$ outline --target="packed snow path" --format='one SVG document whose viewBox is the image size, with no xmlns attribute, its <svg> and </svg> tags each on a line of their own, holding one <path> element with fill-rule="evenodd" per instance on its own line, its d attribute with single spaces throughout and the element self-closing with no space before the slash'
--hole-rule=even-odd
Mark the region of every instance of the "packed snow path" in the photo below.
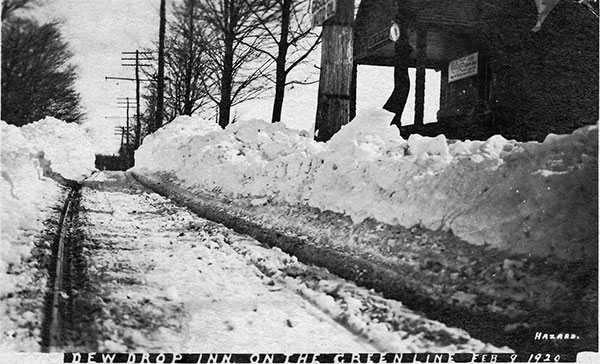
<svg viewBox="0 0 600 364">
<path fill-rule="evenodd" d="M 87 223 L 85 234 L 90 239 L 84 243 L 89 265 L 87 269 L 90 277 L 95 277 L 93 284 L 98 291 L 95 304 L 102 309 L 101 335 L 98 350 L 103 351 L 184 351 L 202 350 L 206 352 L 254 350 L 271 351 L 283 348 L 295 348 L 306 351 L 317 349 L 324 350 L 373 351 L 373 347 L 349 332 L 295 294 L 273 284 L 255 267 L 250 265 L 226 243 L 224 235 L 216 228 L 185 210 L 175 206 L 157 194 L 142 190 L 139 186 L 133 186 L 128 190 L 103 190 L 83 188 L 81 207 Z"/>
<path fill-rule="evenodd" d="M 146 189 L 126 174 L 116 172 L 95 174 L 81 189 L 80 209 L 71 252 L 73 285 L 69 301 L 70 312 L 65 317 L 62 350 L 116 352 L 359 352 L 389 351 L 497 352 L 502 350 L 473 339 L 462 330 L 449 328 L 438 322 L 429 320 L 405 308 L 398 302 L 387 300 L 376 294 L 332 275 L 323 269 L 307 266 L 277 249 L 265 248 L 256 241 L 201 218 Z"/>
</svg>

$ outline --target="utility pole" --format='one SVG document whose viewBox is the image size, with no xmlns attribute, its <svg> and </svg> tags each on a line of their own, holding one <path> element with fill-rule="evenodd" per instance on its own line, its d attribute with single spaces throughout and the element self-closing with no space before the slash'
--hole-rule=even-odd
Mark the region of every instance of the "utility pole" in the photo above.
<svg viewBox="0 0 600 364">
<path fill-rule="evenodd" d="M 153 80 L 147 79 L 141 79 L 138 77 L 134 78 L 118 77 L 114 77 L 106 76 L 104 80 L 117 80 L 136 81 L 136 86 L 139 85 L 139 82 L 150 82 Z M 141 115 L 139 111 L 139 107 L 140 103 L 137 101 L 137 114 L 135 115 L 137 123 L 140 127 L 140 128 L 135 131 L 141 130 L 141 120 L 140 119 Z M 150 66 L 147 64 L 139 64 L 140 59 L 138 55 L 136 64 L 132 65 L 127 64 L 123 66 L 132 66 L 137 65 L 138 68 L 142 66 Z M 139 145 L 140 135 L 137 131 L 135 138 L 138 142 L 135 146 L 135 150 Z M 139 87 L 136 87 L 136 100 L 140 99 Z M 149 54 L 152 52 L 138 52 L 141 54 Z M 148 60 L 152 60 L 147 56 L 143 60 L 147 61 Z M 125 53 L 132 54 L 136 52 L 122 52 Z M 124 58 L 123 58 L 123 60 L 129 60 Z M 132 59 L 136 61 L 136 58 Z"/>
<path fill-rule="evenodd" d="M 129 63 L 123 63 L 122 66 L 131 66 L 135 67 L 136 96 L 136 114 L 137 112 L 135 131 L 134 148 L 136 149 L 139 147 L 141 139 L 141 126 L 140 99 L 140 82 L 139 73 L 140 67 L 145 66 L 151 66 L 148 64 L 140 64 L 140 60 L 146 61 L 150 61 L 153 59 L 149 56 L 146 55 L 152 52 L 140 52 L 138 49 L 134 52 L 121 52 L 125 56 L 120 59 L 125 62 L 132 61 L 136 61 L 133 64 Z M 135 58 L 128 58 L 127 55 L 135 55 Z M 140 54 L 145 54 L 144 58 L 140 59 Z"/>
<path fill-rule="evenodd" d="M 135 146 L 136 150 L 139 145 L 141 125 L 141 121 L 140 119 L 141 115 L 139 111 L 139 97 L 140 99 L 139 87 L 136 87 L 136 100 L 138 100 L 137 105 L 137 113 L 135 116 L 137 123 L 140 127 L 139 129 L 136 129 L 136 133 L 135 138 L 138 142 Z M 139 85 L 139 82 L 149 82 L 153 80 L 148 79 L 141 79 L 138 77 L 134 78 L 118 77 L 105 76 L 105 80 L 119 80 L 132 81 L 136 81 L 136 85 Z M 139 55 L 136 59 L 136 64 L 138 68 L 141 66 L 149 66 L 147 65 L 139 65 Z M 138 52 L 141 53 L 148 54 L 152 52 Z M 132 52 L 122 52 L 125 53 L 134 53 Z M 144 60 L 152 60 L 148 58 Z M 111 117 L 113 118 L 120 118 L 118 117 Z M 125 60 L 127 59 L 122 59 Z"/>
<path fill-rule="evenodd" d="M 129 113 L 130 105 L 130 97 L 125 98 L 117 98 L 119 105 L 125 105 L 126 109 L 126 132 L 127 130 L 126 137 L 126 148 L 125 150 L 127 163 L 127 167 L 133 166 L 133 159 L 131 154 L 130 131 L 130 117 Z M 139 114 L 139 103 L 137 106 L 138 112 L 137 117 Z"/>
<path fill-rule="evenodd" d="M 121 137 L 120 150 L 124 152 L 119 156 L 122 162 L 121 166 L 126 170 L 133 166 L 131 155 L 131 152 L 129 147 L 124 140 L 127 136 L 127 140 L 131 131 L 124 126 L 115 126 L 114 134 Z"/>
<path fill-rule="evenodd" d="M 159 129 L 162 125 L 163 119 L 164 97 L 164 56 L 165 36 L 166 18 L 165 14 L 166 0 L 161 0 L 160 7 L 159 39 L 158 54 L 157 90 L 156 110 L 154 126 L 151 130 L 153 132 Z"/>
<path fill-rule="evenodd" d="M 344 125 L 350 121 L 350 115 L 353 111 L 351 106 L 353 94 L 352 88 L 354 85 L 352 81 L 353 73 L 353 40 L 354 0 L 333 0 L 324 2 L 323 8 L 313 8 L 313 23 L 316 14 L 325 12 L 325 8 L 335 8 L 334 13 L 323 22 L 322 36 L 321 61 L 316 121 L 315 126 L 315 141 L 328 141 Z"/>
<path fill-rule="evenodd" d="M 115 129 L 115 135 L 119 135 L 121 136 L 120 149 L 118 150 L 124 150 L 124 140 L 125 130 L 123 126 L 116 126 Z"/>
<path fill-rule="evenodd" d="M 121 149 L 124 153 L 126 168 L 133 166 L 132 150 L 131 145 L 131 127 L 129 122 L 130 118 L 129 112 L 127 109 L 127 116 L 105 116 L 105 119 L 126 119 L 126 126 L 118 125 L 120 126 L 115 126 L 115 135 L 121 135 Z M 118 106 L 122 109 L 123 107 Z M 126 99 L 125 97 L 121 99 Z M 135 117 L 135 115 L 132 116 Z"/>
<path fill-rule="evenodd" d="M 136 121 L 136 150 L 138 146 L 139 148 L 140 140 L 141 129 L 140 114 L 141 116 L 140 109 L 140 89 L 139 66 L 139 52 L 137 49 L 135 52 L 135 64 L 136 92 L 136 112 L 137 116 Z M 129 98 L 127 101 L 129 102 Z"/>
</svg>

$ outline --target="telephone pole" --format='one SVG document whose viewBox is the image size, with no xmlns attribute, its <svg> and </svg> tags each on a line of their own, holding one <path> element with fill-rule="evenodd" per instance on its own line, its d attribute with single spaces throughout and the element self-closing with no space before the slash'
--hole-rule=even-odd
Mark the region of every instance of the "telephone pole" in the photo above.
<svg viewBox="0 0 600 364">
<path fill-rule="evenodd" d="M 127 130 L 126 139 L 125 158 L 126 156 L 127 162 L 127 167 L 130 167 L 132 165 L 131 150 L 131 142 L 129 139 L 129 133 L 130 129 L 129 124 L 129 97 L 120 97 L 118 98 L 117 99 L 117 104 L 120 105 L 125 105 L 126 109 L 125 114 L 125 130 Z"/>
<path fill-rule="evenodd" d="M 131 143 L 132 128 L 129 121 L 130 117 L 129 112 L 127 112 L 127 116 L 105 116 L 105 119 L 126 119 L 126 126 L 120 125 L 114 126 L 115 130 L 115 135 L 121 136 L 121 145 L 120 150 L 122 154 L 121 156 L 125 159 L 124 163 L 125 163 L 124 167 L 127 169 L 133 166 L 133 156 L 132 152 Z M 135 115 L 132 116 L 135 117 Z"/>
<path fill-rule="evenodd" d="M 130 100 L 129 96 L 124 98 L 117 98 L 117 103 L 119 108 L 123 108 L 124 105 L 126 109 L 126 125 L 124 129 L 126 130 L 126 145 L 125 152 L 127 163 L 127 167 L 133 166 L 133 160 L 131 152 L 130 135 L 130 117 L 129 113 L 130 105 Z M 139 104 L 137 104 L 138 115 L 136 113 L 137 120 L 139 120 Z"/>
<path fill-rule="evenodd" d="M 312 8 L 314 25 L 322 25 L 322 43 L 317 110 L 315 125 L 315 141 L 328 141 L 344 125 L 350 121 L 350 115 L 354 112 L 352 104 L 354 82 L 353 81 L 353 39 L 354 1 L 350 0 L 324 1 L 320 8 L 316 7 Z M 326 13 L 325 21 L 318 15 Z"/>
<path fill-rule="evenodd" d="M 139 67 L 150 66 L 150 64 L 141 64 L 140 61 L 152 61 L 152 59 L 149 55 L 153 52 L 145 52 L 137 50 L 134 52 L 121 52 L 124 56 L 120 59 L 125 62 L 134 61 L 136 63 L 123 63 L 122 66 L 135 66 L 135 78 L 119 77 L 114 77 L 106 76 L 104 80 L 115 80 L 136 81 L 136 106 L 137 104 L 136 113 L 136 132 L 134 138 L 135 142 L 134 145 L 136 150 L 139 146 L 141 138 L 141 129 L 140 96 L 140 82 L 149 82 L 153 80 L 139 78 Z M 127 55 L 136 55 L 133 58 L 125 56 Z"/>
<path fill-rule="evenodd" d="M 162 125 L 163 119 L 164 97 L 164 51 L 166 19 L 165 12 L 166 0 L 161 0 L 160 7 L 159 39 L 158 54 L 157 90 L 156 109 L 154 127 L 150 130 L 153 132 L 159 129 Z"/>
<path fill-rule="evenodd" d="M 141 118 L 140 107 L 140 80 L 139 73 L 140 67 L 146 66 L 150 66 L 150 64 L 140 64 L 140 61 L 150 61 L 153 59 L 147 55 L 152 53 L 150 52 L 140 52 L 138 49 L 134 52 L 121 52 L 124 56 L 120 59 L 125 62 L 136 61 L 133 64 L 129 63 L 122 63 L 122 66 L 131 66 L 135 67 L 136 96 L 136 119 L 135 133 L 134 148 L 136 149 L 139 147 L 141 139 L 141 123 L 140 116 Z M 134 58 L 127 57 L 127 55 L 134 55 Z M 141 53 L 145 57 L 140 58 Z"/>
</svg>

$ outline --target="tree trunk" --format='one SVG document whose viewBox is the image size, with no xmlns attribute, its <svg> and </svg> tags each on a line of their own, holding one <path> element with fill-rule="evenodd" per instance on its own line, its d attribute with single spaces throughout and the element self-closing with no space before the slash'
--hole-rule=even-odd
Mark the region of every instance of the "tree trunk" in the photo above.
<svg viewBox="0 0 600 364">
<path fill-rule="evenodd" d="M 272 119 L 272 123 L 281 122 L 282 108 L 284 99 L 286 78 L 285 67 L 285 59 L 279 59 L 279 56 L 276 63 L 276 75 L 275 94 L 273 108 Z"/>
<path fill-rule="evenodd" d="M 191 84 L 193 68 L 194 51 L 193 47 L 194 37 L 194 2 L 192 1 L 189 5 L 189 18 L 188 27 L 189 27 L 187 36 L 188 48 L 186 58 L 187 63 L 186 68 L 184 91 L 183 110 L 183 115 L 192 115 L 193 102 L 191 99 Z"/>
<path fill-rule="evenodd" d="M 338 4 L 337 13 L 323 24 L 322 35 L 323 39 L 321 52 L 322 52 L 316 121 L 315 126 L 315 141 L 328 141 L 341 127 L 349 122 L 350 114 L 351 92 L 353 61 L 353 29 L 352 29 L 354 2 L 350 0 L 340 0 Z"/>
<path fill-rule="evenodd" d="M 281 21 L 281 32 L 278 47 L 278 53 L 276 63 L 276 74 L 275 95 L 273 108 L 272 121 L 273 123 L 281 121 L 282 109 L 285 91 L 286 78 L 287 74 L 285 69 L 286 65 L 287 52 L 289 45 L 288 40 L 291 12 L 292 0 L 283 0 L 281 11 L 282 16 Z"/>
<path fill-rule="evenodd" d="M 233 60 L 234 56 L 233 51 L 234 38 L 231 32 L 225 35 L 223 62 L 223 72 L 221 80 L 219 110 L 219 125 L 224 129 L 229 124 L 232 100 L 231 101 L 232 93 L 233 69 Z"/>
</svg>

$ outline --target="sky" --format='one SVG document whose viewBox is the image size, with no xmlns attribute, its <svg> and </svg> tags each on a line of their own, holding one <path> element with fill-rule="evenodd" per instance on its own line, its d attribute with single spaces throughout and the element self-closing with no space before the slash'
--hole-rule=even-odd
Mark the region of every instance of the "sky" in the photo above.
<svg viewBox="0 0 600 364">
<path fill-rule="evenodd" d="M 104 77 L 134 77 L 134 68 L 121 66 L 121 52 L 151 47 L 158 34 L 160 0 L 46 0 L 44 5 L 35 10 L 42 21 L 47 20 L 60 21 L 63 35 L 75 55 L 72 61 L 78 68 L 79 77 L 75 85 L 82 97 L 82 104 L 86 113 L 85 125 L 96 146 L 97 153 L 112 154 L 118 150 L 120 137 L 114 133 L 115 126 L 124 125 L 126 110 L 117 106 L 117 99 L 125 97 L 135 98 L 135 82 L 108 80 Z M 357 111 L 381 107 L 393 91 L 393 69 L 388 67 L 358 66 Z M 316 111 L 318 84 L 296 87 L 285 92 L 282 121 L 292 128 L 313 131 Z M 272 109 L 272 93 L 267 93 L 263 98 L 239 105 L 233 112 L 240 120 L 256 118 L 270 120 Z M 434 121 L 439 103 L 439 73 L 428 70 L 425 107 L 426 111 L 425 122 Z M 412 87 L 403 117 L 403 124 L 411 124 L 414 116 L 414 87 Z M 320 62 L 320 52 L 317 51 L 301 72 L 313 71 Z M 410 73 L 414 84 L 414 68 Z"/>
</svg>

